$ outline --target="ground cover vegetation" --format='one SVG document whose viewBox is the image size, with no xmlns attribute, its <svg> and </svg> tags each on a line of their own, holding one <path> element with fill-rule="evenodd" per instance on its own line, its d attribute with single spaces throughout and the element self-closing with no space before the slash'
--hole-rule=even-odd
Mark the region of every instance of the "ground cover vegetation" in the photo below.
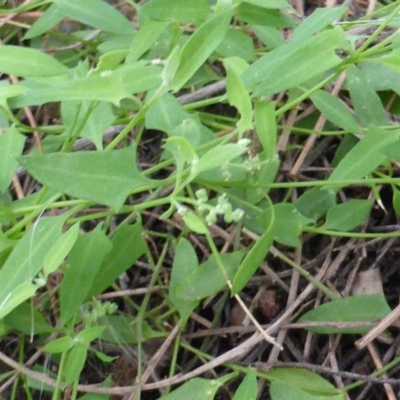
<svg viewBox="0 0 400 400">
<path fill-rule="evenodd" d="M 396 121 L 400 111 L 400 1 L 179 0 L 119 1 L 88 0 L 0 1 L 0 225 L 0 397 L 6 399 L 144 399 L 325 400 L 398 398 L 399 338 L 396 323 L 399 302 L 398 217 L 400 210 L 400 131 Z"/>
</svg>

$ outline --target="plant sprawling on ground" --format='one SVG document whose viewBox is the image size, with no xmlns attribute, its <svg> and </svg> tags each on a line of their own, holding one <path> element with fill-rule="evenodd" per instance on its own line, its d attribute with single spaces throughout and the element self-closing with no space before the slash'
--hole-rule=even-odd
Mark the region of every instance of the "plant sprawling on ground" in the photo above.
<svg viewBox="0 0 400 400">
<path fill-rule="evenodd" d="M 142 399 L 327 400 L 395 398 L 397 380 L 390 377 L 398 370 L 397 336 L 375 334 L 359 340 L 397 305 L 399 272 L 397 216 L 400 212 L 400 130 L 395 121 L 400 112 L 400 2 L 328 1 L 260 0 L 84 0 L 0 1 L 0 335 L 0 399 Z"/>
</svg>

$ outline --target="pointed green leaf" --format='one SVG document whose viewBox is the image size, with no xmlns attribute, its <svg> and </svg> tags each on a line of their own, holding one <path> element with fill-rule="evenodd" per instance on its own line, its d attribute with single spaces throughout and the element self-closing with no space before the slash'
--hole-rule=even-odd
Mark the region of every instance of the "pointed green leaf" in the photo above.
<svg viewBox="0 0 400 400">
<path fill-rule="evenodd" d="M 21 135 L 15 128 L 8 128 L 0 137 L 0 152 L 1 156 L 0 161 L 0 192 L 6 191 L 9 186 L 12 182 L 13 176 L 18 166 L 17 157 L 21 156 L 24 148 L 25 140 L 25 136 Z"/>
<path fill-rule="evenodd" d="M 65 382 L 66 385 L 79 381 L 79 377 L 84 367 L 87 358 L 88 346 L 80 343 L 77 343 L 68 354 L 68 358 L 66 363 L 64 372 Z"/>
<path fill-rule="evenodd" d="M 180 400 L 184 399 L 199 400 L 213 400 L 216 393 L 222 383 L 218 380 L 208 380 L 200 378 L 193 378 L 181 386 L 177 389 L 166 395 L 159 398 L 158 400 Z"/>
<path fill-rule="evenodd" d="M 79 236 L 68 257 L 68 267 L 65 271 L 60 290 L 60 299 L 61 325 L 67 323 L 69 319 L 75 315 L 85 300 L 94 280 L 98 273 L 105 256 L 112 250 L 112 243 L 99 228 L 89 233 Z"/>
<path fill-rule="evenodd" d="M 175 77 L 169 86 L 170 89 L 176 92 L 181 89 L 184 85 L 203 64 L 222 41 L 229 27 L 232 11 L 227 11 L 214 17 L 212 17 L 198 28 L 190 37 L 185 44 L 181 51 L 181 62 L 177 70 Z"/>
<path fill-rule="evenodd" d="M 71 81 L 65 80 L 49 84 L 33 82 L 29 82 L 24 93 L 9 100 L 10 107 L 12 108 L 36 105 L 40 105 L 51 102 L 70 100 L 82 101 L 87 100 L 95 100 L 109 102 L 118 106 L 122 99 L 130 97 L 130 94 L 122 83 L 121 79 L 109 76 L 103 76 L 93 75 L 87 77 L 78 79 Z M 23 82 L 20 86 L 24 86 Z"/>
<path fill-rule="evenodd" d="M 181 298 L 187 300 L 200 300 L 204 298 L 215 294 L 227 286 L 226 280 L 219 267 L 216 259 L 214 255 L 211 255 L 208 260 L 197 268 L 178 284 L 176 290 L 176 295 Z M 239 266 L 244 254 L 241 250 L 236 252 L 227 254 L 221 254 L 220 257 L 227 273 L 228 277 L 232 280 Z"/>
<path fill-rule="evenodd" d="M 210 11 L 209 7 L 206 0 L 152 0 L 147 2 L 140 9 L 140 13 L 155 20 L 162 20 L 160 21 L 170 20 L 182 23 L 189 23 L 206 19 Z"/>
<path fill-rule="evenodd" d="M 368 82 L 363 72 L 355 66 L 351 64 L 346 71 L 346 85 L 350 93 L 350 96 L 357 116 L 361 123 L 366 127 L 371 125 L 380 126 L 388 125 L 388 120 L 386 112 L 378 95 Z"/>
<path fill-rule="evenodd" d="M 352 133 L 364 133 L 363 129 L 359 125 L 356 120 L 354 115 L 350 111 L 348 107 L 340 100 L 336 97 L 325 91 L 321 90 L 316 92 L 311 95 L 311 99 L 320 112 L 330 121 L 339 127 L 343 129 Z"/>
<path fill-rule="evenodd" d="M 360 225 L 367 218 L 370 213 L 373 203 L 373 201 L 369 200 L 351 200 L 341 204 L 336 205 L 328 210 L 326 221 L 322 228 L 326 229 L 344 231 L 350 231 Z"/>
<path fill-rule="evenodd" d="M 227 76 L 226 81 L 228 101 L 232 105 L 237 109 L 241 116 L 240 120 L 238 121 L 237 126 L 239 133 L 239 137 L 241 137 L 245 131 L 252 129 L 253 127 L 252 118 L 253 120 L 252 103 L 249 94 L 240 78 L 243 72 L 248 68 L 248 63 L 237 57 L 231 57 L 229 58 L 225 58 L 223 62 L 225 68 L 227 72 Z"/>
<path fill-rule="evenodd" d="M 65 214 L 57 217 L 44 217 L 40 219 L 33 225 L 29 229 L 16 245 L 3 266 L 0 270 L 0 280 L 1 284 L 0 299 L 0 310 L 9 300 L 13 295 L 13 291 L 20 287 L 20 293 L 25 288 L 30 292 L 32 296 L 37 288 L 37 283 L 32 283 L 32 281 L 37 275 L 42 267 L 44 259 L 49 250 L 61 234 L 61 229 L 68 215 Z M 26 286 L 22 286 L 25 282 L 29 284 Z"/>
<path fill-rule="evenodd" d="M 319 306 L 314 309 L 307 312 L 297 321 L 302 322 L 320 322 L 324 321 L 333 322 L 349 322 L 368 321 L 372 322 L 385 317 L 391 312 L 390 308 L 382 294 L 369 295 L 354 296 L 328 302 Z M 367 332 L 372 328 L 364 327 L 349 328 L 327 327 L 321 326 L 319 327 L 311 327 L 306 329 L 312 332 L 322 334 L 342 333 L 353 334 L 363 334 Z"/>
<path fill-rule="evenodd" d="M 78 237 L 79 233 L 79 223 L 76 224 L 60 237 L 59 237 L 50 249 L 43 261 L 43 273 L 46 278 L 58 268 L 66 257 L 74 245 Z"/>
<path fill-rule="evenodd" d="M 87 296 L 88 299 L 101 293 L 115 282 L 115 280 L 137 261 L 147 250 L 147 246 L 143 236 L 144 232 L 142 226 L 139 222 L 133 225 L 124 224 L 119 226 L 112 238 L 112 249 L 105 257 L 101 265 L 98 273 L 93 280 L 91 288 Z"/>
<path fill-rule="evenodd" d="M 73 347 L 74 343 L 75 343 L 73 338 L 69 336 L 64 337 L 53 340 L 45 345 L 43 349 L 43 351 L 48 352 L 46 353 L 54 354 L 61 353 L 67 351 Z"/>
<path fill-rule="evenodd" d="M 262 262 L 265 258 L 273 241 L 274 219 L 271 219 L 268 227 L 265 232 L 255 243 L 244 259 L 239 268 L 233 280 L 232 285 L 231 294 L 234 295 L 240 292 L 247 284 L 259 267 Z"/>
<path fill-rule="evenodd" d="M 0 72 L 27 78 L 30 77 L 47 77 L 67 74 L 69 70 L 62 64 L 53 57 L 36 49 L 9 45 L 2 45 L 0 48 Z M 29 62 L 21 62 L 21 60 L 29 60 Z"/>
<path fill-rule="evenodd" d="M 344 180 L 359 179 L 364 177 L 371 172 L 386 160 L 387 156 L 382 153 L 381 150 L 388 145 L 397 141 L 399 137 L 399 131 L 387 131 L 381 130 L 375 127 L 370 127 L 368 132 L 364 139 L 360 140 L 346 155 L 340 162 L 338 166 L 334 170 L 328 179 L 329 182 Z"/>
<path fill-rule="evenodd" d="M 256 375 L 253 371 L 249 371 L 246 375 L 245 377 L 238 388 L 232 400 L 256 400 L 257 398 L 257 380 Z"/>
<path fill-rule="evenodd" d="M 255 96 L 263 96 L 275 94 L 275 93 L 295 87 L 306 81 L 319 75 L 340 64 L 343 60 L 335 53 L 339 49 L 347 49 L 349 46 L 345 35 L 340 28 L 336 28 L 321 33 L 304 41 L 293 40 L 273 50 L 254 63 L 243 75 L 242 78 L 247 87 L 251 87 L 256 84 L 259 84 L 253 94 Z M 293 66 L 296 66 L 296 74 L 293 73 Z M 317 59 L 314 55 L 318 54 Z"/>
<path fill-rule="evenodd" d="M 20 164 L 40 182 L 59 192 L 80 198 L 108 205 L 117 209 L 121 207 L 127 197 L 132 191 L 141 187 L 147 187 L 152 181 L 143 177 L 139 172 L 135 163 L 135 145 L 125 149 L 109 151 L 91 151 L 72 153 L 58 153 L 42 155 L 20 157 Z"/>
<path fill-rule="evenodd" d="M 201 234 L 206 234 L 209 232 L 207 227 L 202 219 L 201 219 L 195 214 L 191 211 L 187 211 L 182 217 L 183 220 L 189 229 L 196 233 Z"/>
<path fill-rule="evenodd" d="M 255 101 L 254 106 L 254 115 L 256 132 L 262 146 L 268 158 L 272 160 L 276 156 L 277 129 L 275 113 L 275 102 L 262 100 L 260 101 Z"/>
<path fill-rule="evenodd" d="M 198 266 L 198 262 L 196 253 L 189 241 L 183 238 L 179 240 L 179 241 L 175 249 L 174 259 L 171 274 L 171 278 L 169 288 L 169 295 L 172 302 L 178 310 L 184 326 L 191 313 L 195 309 L 200 302 L 197 300 L 186 300 L 177 296 L 177 289 L 180 282 L 188 277 Z"/>
<path fill-rule="evenodd" d="M 104 31 L 128 35 L 134 33 L 133 27 L 128 19 L 119 12 L 116 8 L 101 0 L 87 0 L 83 1 L 79 0 L 54 0 L 54 3 L 57 4 L 60 10 L 65 16 L 82 23 Z"/>
</svg>

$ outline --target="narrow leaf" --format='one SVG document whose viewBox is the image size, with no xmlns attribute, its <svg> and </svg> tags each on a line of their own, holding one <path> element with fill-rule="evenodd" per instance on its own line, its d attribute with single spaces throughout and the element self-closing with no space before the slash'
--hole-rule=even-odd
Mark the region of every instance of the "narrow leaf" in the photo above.
<svg viewBox="0 0 400 400">
<path fill-rule="evenodd" d="M 135 163 L 135 145 L 122 150 L 69 153 L 58 153 L 42 155 L 20 157 L 20 164 L 40 182 L 59 192 L 80 198 L 108 205 L 117 209 L 121 207 L 129 193 L 135 189 L 148 186 L 152 181 L 143 177 L 138 170 Z"/>
<path fill-rule="evenodd" d="M 356 120 L 354 116 L 350 111 L 348 107 L 340 100 L 336 97 L 325 91 L 321 90 L 316 92 L 311 95 L 311 99 L 320 112 L 330 121 L 339 127 L 343 129 L 352 133 L 358 133 L 363 134 L 363 129 L 359 125 Z"/>
<path fill-rule="evenodd" d="M 46 278 L 59 267 L 70 251 L 75 243 L 78 237 L 79 231 L 79 223 L 76 224 L 60 237 L 59 237 L 50 249 L 43 261 L 43 273 Z"/>
<path fill-rule="evenodd" d="M 88 350 L 88 346 L 77 342 L 68 355 L 68 357 L 64 372 L 65 382 L 66 385 L 79 381 L 79 378 L 85 364 Z"/>
<path fill-rule="evenodd" d="M 138 260 L 147 250 L 147 246 L 144 240 L 143 233 L 143 227 L 139 222 L 133 225 L 124 224 L 119 226 L 111 240 L 112 240 L 112 249 L 105 257 L 96 276 L 93 280 L 90 291 L 87 296 L 88 299 L 101 293 L 106 289 L 113 284 L 115 280 Z"/>
<path fill-rule="evenodd" d="M 188 277 L 198 266 L 197 256 L 190 242 L 182 237 L 179 241 L 175 249 L 174 259 L 171 274 L 171 278 L 169 288 L 169 295 L 172 302 L 179 312 L 184 326 L 191 313 L 195 309 L 200 302 L 196 300 L 187 300 L 177 297 L 177 290 L 179 283 Z"/>
<path fill-rule="evenodd" d="M 3 73 L 27 78 L 32 77 L 48 77 L 58 75 L 63 75 L 68 73 L 68 69 L 54 58 L 47 54 L 35 49 L 9 45 L 2 45 L 0 48 L 0 72 Z M 21 60 L 29 60 L 29 62 L 21 62 Z"/>
<path fill-rule="evenodd" d="M 57 239 L 61 234 L 61 229 L 68 215 L 62 215 L 58 217 L 45 217 L 40 219 L 33 225 L 29 229 L 16 245 L 3 266 L 0 270 L 0 283 L 2 281 L 0 295 L 0 309 L 2 304 L 6 304 L 15 290 L 23 284 L 27 282 L 32 285 L 32 296 L 36 286 L 32 281 L 41 270 L 45 256 Z"/>
<path fill-rule="evenodd" d="M 231 11 L 228 11 L 211 18 L 199 27 L 190 37 L 182 49 L 181 54 L 181 62 L 178 68 L 174 79 L 168 87 L 175 92 L 181 89 L 184 85 L 203 64 L 222 41 L 229 27 L 231 16 Z"/>
<path fill-rule="evenodd" d="M 275 220 L 271 219 L 270 223 L 264 234 L 257 240 L 251 249 L 246 256 L 239 268 L 233 280 L 232 285 L 231 294 L 234 295 L 238 293 L 245 287 L 256 271 L 259 267 L 262 262 L 265 258 L 273 241 L 273 233 L 274 221 Z"/>
<path fill-rule="evenodd" d="M 380 151 L 386 146 L 397 141 L 399 137 L 399 131 L 385 131 L 375 127 L 370 127 L 366 137 L 358 142 L 346 155 L 337 166 L 329 177 L 328 182 L 332 182 L 336 181 L 345 180 L 359 179 L 371 172 L 387 159 L 387 156 Z"/>
<path fill-rule="evenodd" d="M 181 386 L 170 393 L 166 395 L 159 398 L 159 400 L 180 400 L 184 399 L 201 400 L 213 400 L 215 395 L 222 383 L 218 380 L 208 380 L 200 378 L 193 378 Z"/>
<path fill-rule="evenodd" d="M 246 86 L 249 87 L 259 84 L 253 94 L 255 96 L 260 96 L 271 95 L 281 91 L 295 87 L 308 80 L 315 77 L 340 64 L 343 60 L 335 53 L 339 49 L 347 49 L 349 46 L 345 35 L 341 29 L 339 28 L 323 32 L 304 41 L 293 40 L 273 50 L 254 63 L 243 75 L 242 77 Z M 293 73 L 293 66 L 296 66 L 296 74 Z M 318 57 L 314 56 L 318 53 Z"/>
<path fill-rule="evenodd" d="M 275 113 L 275 102 L 262 100 L 260 101 L 255 101 L 254 108 L 254 115 L 256 132 L 260 142 L 268 158 L 272 160 L 276 154 L 277 130 L 276 120 Z"/>
<path fill-rule="evenodd" d="M 238 388 L 232 400 L 256 400 L 257 398 L 257 380 L 256 375 L 253 371 L 249 371 L 246 375 L 245 377 Z"/>
<path fill-rule="evenodd" d="M 75 315 L 86 298 L 92 285 L 93 280 L 98 273 L 105 256 L 112 250 L 112 243 L 99 228 L 89 233 L 79 236 L 68 257 L 68 267 L 65 271 L 60 290 L 60 300 L 61 324 L 64 325 L 69 319 Z"/>
<path fill-rule="evenodd" d="M 87 0 L 83 1 L 79 0 L 54 0 L 54 3 L 58 5 L 61 12 L 63 12 L 65 16 L 104 31 L 127 35 L 134 33 L 133 27 L 129 21 L 116 8 L 101 0 Z"/>
<path fill-rule="evenodd" d="M 5 192 L 11 183 L 14 174 L 18 166 L 17 157 L 21 156 L 24 148 L 25 140 L 25 136 L 21 135 L 15 128 L 8 128 L 0 137 L 0 152 L 1 156 L 0 161 L 0 192 Z"/>
</svg>

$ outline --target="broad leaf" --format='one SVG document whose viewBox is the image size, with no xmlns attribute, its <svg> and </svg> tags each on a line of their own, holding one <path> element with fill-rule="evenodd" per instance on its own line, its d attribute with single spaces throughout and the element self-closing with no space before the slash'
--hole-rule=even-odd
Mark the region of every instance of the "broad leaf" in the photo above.
<svg viewBox="0 0 400 400">
<path fill-rule="evenodd" d="M 20 164 L 40 182 L 59 192 L 80 198 L 108 205 L 116 209 L 120 208 L 129 194 L 134 190 L 143 187 L 151 186 L 152 181 L 143 177 L 139 172 L 135 164 L 135 145 L 122 150 L 69 153 L 58 153 L 42 155 L 20 157 Z"/>
<path fill-rule="evenodd" d="M 373 203 L 371 200 L 351 200 L 342 204 L 336 205 L 329 209 L 327 215 L 325 224 L 321 227 L 324 229 L 327 229 L 343 231 L 350 231 L 360 225 L 368 216 L 371 210 Z"/>
<path fill-rule="evenodd" d="M 193 378 L 181 386 L 177 389 L 166 395 L 159 398 L 158 400 L 180 400 L 184 399 L 199 400 L 213 400 L 216 393 L 222 383 L 218 380 L 208 380 L 200 378 Z"/>
<path fill-rule="evenodd" d="M 379 319 L 386 317 L 391 312 L 390 308 L 382 294 L 367 295 L 348 297 L 323 304 L 304 314 L 297 322 L 322 322 L 326 321 L 331 322 L 350 322 L 367 321 L 374 322 Z M 333 327 L 327 327 L 321 326 L 319 327 L 310 327 L 306 329 L 312 332 L 322 334 L 342 333 L 353 334 L 357 333 L 362 334 L 368 332 L 370 328 L 366 327 L 347 328 Z"/>
<path fill-rule="evenodd" d="M 232 400 L 256 400 L 257 398 L 257 380 L 256 375 L 253 371 L 249 371 L 241 383 L 236 391 L 234 396 Z"/>
</svg>

